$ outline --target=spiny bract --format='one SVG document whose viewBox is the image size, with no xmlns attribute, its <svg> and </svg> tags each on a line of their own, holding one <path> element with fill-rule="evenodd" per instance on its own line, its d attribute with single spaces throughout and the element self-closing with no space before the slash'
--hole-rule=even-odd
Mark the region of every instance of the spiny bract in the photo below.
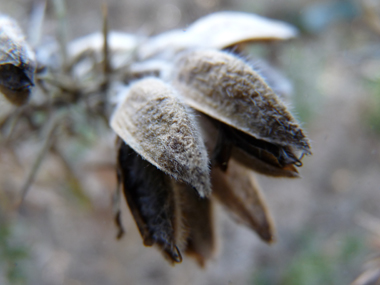
<svg viewBox="0 0 380 285">
<path fill-rule="evenodd" d="M 242 50 L 241 44 L 246 42 L 284 40 L 294 37 L 298 32 L 288 24 L 263 18 L 259 16 L 236 12 L 218 12 L 199 20 L 185 30 L 174 30 L 147 39 L 130 34 L 105 31 L 68 43 L 66 56 L 57 57 L 58 46 L 40 47 L 37 59 L 40 68 L 36 75 L 42 87 L 38 90 L 51 96 L 47 102 L 33 101 L 39 94 L 37 90 L 29 103 L 30 109 L 51 114 L 74 105 L 89 116 L 97 115 L 110 120 L 110 125 L 117 136 L 117 160 L 118 194 L 122 184 L 125 197 L 142 237 L 145 246 L 157 246 L 171 264 L 182 262 L 182 253 L 194 257 L 202 267 L 213 256 L 215 247 L 213 207 L 214 199 L 223 204 L 236 220 L 254 230 L 262 240 L 269 243 L 275 240 L 274 227 L 263 197 L 252 170 L 272 177 L 299 177 L 296 166 L 301 166 L 301 156 L 311 154 L 309 143 L 303 131 L 282 100 L 255 69 L 243 59 L 232 52 Z M 0 89 L 14 104 L 24 104 L 28 99 L 23 92 L 33 86 L 34 57 L 25 41 L 3 32 L 0 41 L 7 43 L 1 47 L 0 77 Z M 6 61 L 10 45 L 19 57 Z M 122 236 L 120 209 L 116 208 L 116 221 Z M 5 63 L 19 72 L 15 75 L 9 75 L 8 69 L 1 69 Z M 18 116 L 29 118 L 33 113 L 21 110 Z M 7 31 L 6 26 L 10 24 L 2 18 L 0 29 Z M 277 83 L 274 76 L 267 81 Z"/>
</svg>

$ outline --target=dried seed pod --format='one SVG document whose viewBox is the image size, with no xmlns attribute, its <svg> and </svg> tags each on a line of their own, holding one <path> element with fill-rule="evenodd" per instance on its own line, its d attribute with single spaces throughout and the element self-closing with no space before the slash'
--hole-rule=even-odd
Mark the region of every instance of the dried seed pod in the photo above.
<svg viewBox="0 0 380 285">
<path fill-rule="evenodd" d="M 294 165 L 286 165 L 281 167 L 268 163 L 261 159 L 256 156 L 250 154 L 243 150 L 239 148 L 233 147 L 231 150 L 231 157 L 246 167 L 259 173 L 262 174 L 274 177 L 279 177 L 298 178 L 300 177 L 298 171 Z"/>
<path fill-rule="evenodd" d="M 266 83 L 248 64 L 231 54 L 213 50 L 205 50 L 201 49 L 182 53 L 175 62 L 172 76 L 173 84 L 181 93 L 185 102 L 195 109 L 208 115 L 253 137 L 276 145 L 289 147 L 304 154 L 311 154 L 308 140 L 299 125 L 278 97 Z"/>
<path fill-rule="evenodd" d="M 132 85 L 127 94 L 125 99 L 118 107 L 111 120 L 111 126 L 116 133 L 130 146 L 145 159 L 163 171 L 177 179 L 186 182 L 196 189 L 201 196 L 208 195 L 211 191 L 210 185 L 207 153 L 203 142 L 199 133 L 197 124 L 186 106 L 180 102 L 172 88 L 160 80 L 153 78 L 148 78 L 139 81 Z"/>
<path fill-rule="evenodd" d="M 120 145 L 118 155 L 118 165 L 126 199 L 142 237 L 145 246 L 157 245 L 162 251 L 165 257 L 172 263 L 182 261 L 182 257 L 176 242 L 176 236 L 179 236 L 178 231 L 181 231 L 179 207 L 176 207 L 176 194 L 172 187 L 171 181 L 170 177 L 142 158 L 127 145 L 123 141 Z"/>
<path fill-rule="evenodd" d="M 153 37 L 141 46 L 139 53 L 140 57 L 144 59 L 159 55 L 165 57 L 185 49 L 196 47 L 222 49 L 242 43 L 247 42 L 269 40 L 286 40 L 297 36 L 297 31 L 294 27 L 287 23 L 270 19 L 256 15 L 242 12 L 225 11 L 214 13 L 199 19 L 185 29 L 179 29 L 166 32 Z"/>
<path fill-rule="evenodd" d="M 0 90 L 10 102 L 16 105 L 22 105 L 28 100 L 30 93 L 30 89 L 34 84 L 34 74 L 36 66 L 35 58 L 34 54 L 25 39 L 21 30 L 15 21 L 11 18 L 4 15 L 0 15 Z"/>
<path fill-rule="evenodd" d="M 217 168 L 213 168 L 211 174 L 213 186 L 213 194 L 230 212 L 237 221 L 240 222 L 254 230 L 260 237 L 260 238 L 269 243 L 274 242 L 274 227 L 264 199 L 252 173 L 237 163 L 233 160 L 231 160 L 228 170 L 225 172 Z"/>
<path fill-rule="evenodd" d="M 211 199 L 198 197 L 194 191 L 190 191 L 189 186 L 185 184 L 175 183 L 174 186 L 177 190 L 179 197 L 181 210 L 183 217 L 182 221 L 184 229 L 186 233 L 186 246 L 185 253 L 190 256 L 194 257 L 198 262 L 201 267 L 205 266 L 207 260 L 213 257 L 215 250 L 215 234 L 213 218 L 213 208 Z"/>
<path fill-rule="evenodd" d="M 251 161 L 253 165 L 251 167 L 248 163 L 248 167 L 266 175 L 277 176 L 281 176 L 283 174 L 288 177 L 299 177 L 296 168 L 292 165 L 301 166 L 302 164 L 289 147 L 280 146 L 261 140 L 256 139 L 253 137 L 246 134 L 226 125 L 222 124 L 222 131 L 225 137 L 224 141 L 229 141 L 234 146 L 231 151 L 231 156 L 237 158 L 238 161 L 243 161 L 247 167 L 247 162 Z M 270 172 L 265 171 L 271 169 L 272 166 L 275 170 Z M 260 164 L 256 161 L 260 161 Z M 265 169 L 259 169 L 263 167 Z"/>
<path fill-rule="evenodd" d="M 192 40 L 198 42 L 200 47 L 202 43 L 207 43 L 207 47 L 221 49 L 244 42 L 268 40 L 286 40 L 294 37 L 298 34 L 296 28 L 287 23 L 281 21 L 269 19 L 255 14 L 232 11 L 224 11 L 211 14 L 196 21 L 188 28 L 187 32 L 192 36 Z"/>
<path fill-rule="evenodd" d="M 301 163 L 295 156 L 290 149 L 269 143 L 262 140 L 258 140 L 237 130 L 222 123 L 219 123 L 219 134 L 217 143 L 216 143 L 212 158 L 214 163 L 224 171 L 227 169 L 228 162 L 231 157 L 248 168 L 262 174 L 277 177 L 290 177 L 295 178 L 299 177 L 298 171 L 293 164 L 300 166 Z"/>
<path fill-rule="evenodd" d="M 252 65 L 253 65 L 255 70 L 257 70 L 261 77 L 263 77 L 267 83 L 275 93 L 277 95 L 285 102 L 289 102 L 293 94 L 293 86 L 289 79 L 284 76 L 279 70 L 272 66 L 267 62 L 261 59 L 259 60 L 252 61 Z"/>
<path fill-rule="evenodd" d="M 213 166 L 216 166 L 225 172 L 227 168 L 229 160 L 231 157 L 248 168 L 262 174 L 277 177 L 286 177 L 295 178 L 299 177 L 298 171 L 293 164 L 299 165 L 300 162 L 291 151 L 287 148 L 256 139 L 238 130 L 198 112 L 203 140 L 204 140 Z"/>
</svg>

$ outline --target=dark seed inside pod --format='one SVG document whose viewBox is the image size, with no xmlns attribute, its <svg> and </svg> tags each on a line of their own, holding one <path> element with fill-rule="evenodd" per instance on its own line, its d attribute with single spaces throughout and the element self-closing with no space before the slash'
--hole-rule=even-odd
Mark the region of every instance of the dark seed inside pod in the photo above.
<svg viewBox="0 0 380 285">
<path fill-rule="evenodd" d="M 235 146 L 243 150 L 249 154 L 254 156 L 266 162 L 275 166 L 282 167 L 292 164 L 299 166 L 302 165 L 300 161 L 291 150 L 289 147 L 284 146 L 280 146 L 261 140 L 255 138 L 228 126 L 224 125 L 223 128 L 224 133 Z"/>
<path fill-rule="evenodd" d="M 30 88 L 34 85 L 25 73 L 23 69 L 10 64 L 6 64 L 4 65 L 0 65 L 0 92 L 4 94 L 8 100 L 17 105 L 21 105 L 25 103 L 28 99 L 30 94 Z"/>
<path fill-rule="evenodd" d="M 145 160 L 135 152 L 125 143 L 121 143 L 118 155 L 118 162 L 120 170 L 124 193 L 128 204 L 143 239 L 144 245 L 149 246 L 156 245 L 162 250 L 164 257 L 171 262 L 179 263 L 183 260 L 181 254 L 176 244 L 175 238 L 178 227 L 177 223 L 178 221 L 175 204 L 175 195 L 171 184 L 170 177 Z"/>
<path fill-rule="evenodd" d="M 290 147 L 286 146 L 281 146 L 257 139 L 223 123 L 217 121 L 209 117 L 207 117 L 218 131 L 218 137 L 217 139 L 211 155 L 212 164 L 220 168 L 222 170 L 226 172 L 230 158 L 234 158 L 238 162 L 243 165 L 262 174 L 277 177 L 299 177 L 298 172 L 295 166 L 301 166 L 302 164 Z"/>
</svg>

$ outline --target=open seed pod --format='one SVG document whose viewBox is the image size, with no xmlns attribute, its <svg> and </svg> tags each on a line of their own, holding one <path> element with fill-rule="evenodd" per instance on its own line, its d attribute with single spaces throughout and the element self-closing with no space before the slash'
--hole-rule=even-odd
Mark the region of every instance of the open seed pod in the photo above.
<svg viewBox="0 0 380 285">
<path fill-rule="evenodd" d="M 172 187 L 171 178 L 144 159 L 123 142 L 119 143 L 118 160 L 118 166 L 121 177 L 125 197 L 141 235 L 145 246 L 151 246 L 156 245 L 161 249 L 164 256 L 172 263 L 178 263 L 182 261 L 182 257 L 177 245 L 178 232 L 181 231 L 180 220 L 180 208 L 175 205 L 177 200 L 175 191 Z"/>
<path fill-rule="evenodd" d="M 229 169 L 225 172 L 224 172 L 218 168 L 213 168 L 212 172 L 213 194 L 229 211 L 229 212 L 238 222 L 242 223 L 252 229 L 259 235 L 261 239 L 269 243 L 274 242 L 274 228 L 273 223 L 265 202 L 255 178 L 251 172 L 231 159 Z"/>
<path fill-rule="evenodd" d="M 250 136 L 279 146 L 287 147 L 290 153 L 311 154 L 308 140 L 297 122 L 289 112 L 284 104 L 260 76 L 246 63 L 234 55 L 219 51 L 203 49 L 181 53 L 175 62 L 172 75 L 173 84 L 180 92 L 184 100 L 189 106 Z"/>
<path fill-rule="evenodd" d="M 132 85 L 127 93 L 125 98 L 114 113 L 111 122 L 112 129 L 133 149 L 144 158 L 161 170 L 178 180 L 186 182 L 196 189 L 201 196 L 207 195 L 211 192 L 207 153 L 195 120 L 186 106 L 178 99 L 175 91 L 161 80 L 154 78 L 145 78 Z"/>
<path fill-rule="evenodd" d="M 181 183 L 174 183 L 173 186 L 179 198 L 179 205 L 181 208 L 183 232 L 186 234 L 181 236 L 186 238 L 183 241 L 185 254 L 195 258 L 198 263 L 201 267 L 205 266 L 207 261 L 214 256 L 216 246 L 212 200 L 208 198 L 202 198 L 190 189 L 188 185 Z"/>
<path fill-rule="evenodd" d="M 170 55 L 185 49 L 195 47 L 222 49 L 239 44 L 247 42 L 269 40 L 285 40 L 293 38 L 297 35 L 297 31 L 294 27 L 287 23 L 270 19 L 253 14 L 231 11 L 217 12 L 199 19 L 185 29 L 172 30 L 158 35 L 149 39 L 146 43 L 142 45 L 139 51 L 139 55 L 143 59 L 151 57 L 155 55 Z"/>
<path fill-rule="evenodd" d="M 298 171 L 294 165 L 300 166 L 301 164 L 300 160 L 295 156 L 289 148 L 277 145 L 261 140 L 259 140 L 225 124 L 219 122 L 219 131 L 218 140 L 215 146 L 212 157 L 213 159 L 213 163 L 224 171 L 227 170 L 229 159 L 233 158 L 244 166 L 261 174 L 276 177 L 284 177 L 295 178 L 299 177 Z"/>
<path fill-rule="evenodd" d="M 35 56 L 31 49 L 27 43 L 23 34 L 16 21 L 9 17 L 4 15 L 0 15 L 0 90 L 10 102 L 16 105 L 22 105 L 28 100 L 30 93 L 30 89 L 34 84 L 34 74 L 36 67 Z"/>
</svg>

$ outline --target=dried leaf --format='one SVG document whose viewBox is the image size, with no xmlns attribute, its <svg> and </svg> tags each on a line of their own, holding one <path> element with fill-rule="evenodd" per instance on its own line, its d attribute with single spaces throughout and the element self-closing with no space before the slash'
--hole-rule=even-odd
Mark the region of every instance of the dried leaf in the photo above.
<svg viewBox="0 0 380 285">
<path fill-rule="evenodd" d="M 260 237 L 260 238 L 269 243 L 274 242 L 274 227 L 268 210 L 258 185 L 255 180 L 253 174 L 233 160 L 231 160 L 228 170 L 225 172 L 217 168 L 213 168 L 211 174 L 213 186 L 213 194 L 230 212 L 237 221 L 240 222 L 254 230 Z"/>
<path fill-rule="evenodd" d="M 284 22 L 270 19 L 253 14 L 241 12 L 225 11 L 223 12 L 217 12 L 201 18 L 185 29 L 179 29 L 166 32 L 151 38 L 141 46 L 139 52 L 140 58 L 145 59 L 154 56 L 168 57 L 182 50 L 195 47 L 222 49 L 241 43 L 246 42 L 269 40 L 286 40 L 297 36 L 297 30 L 292 26 Z"/>
<path fill-rule="evenodd" d="M 308 140 L 298 124 L 284 104 L 266 83 L 248 64 L 231 54 L 219 51 L 202 49 L 183 53 L 177 59 L 173 69 L 173 84 L 181 93 L 185 102 L 195 109 L 208 115 L 257 139 L 281 146 L 289 147 L 304 154 L 311 154 Z"/>
<path fill-rule="evenodd" d="M 169 261 L 178 263 L 182 261 L 182 256 L 176 244 L 176 232 L 181 230 L 179 223 L 179 218 L 181 214 L 178 212 L 179 208 L 175 206 L 176 200 L 176 194 L 172 187 L 171 181 L 170 177 L 165 174 L 145 160 L 144 160 L 125 143 L 121 143 L 118 155 L 118 163 L 126 199 L 143 239 L 145 246 L 157 245 L 162 251 L 164 255 Z"/>
<path fill-rule="evenodd" d="M 174 90 L 159 79 L 149 78 L 138 81 L 132 85 L 124 100 L 119 106 L 115 112 L 111 120 L 111 126 L 116 133 L 130 146 L 145 159 L 163 171 L 177 179 L 188 183 L 198 191 L 201 196 L 208 195 L 211 191 L 210 185 L 207 153 L 194 118 L 189 112 L 189 109 L 176 98 L 176 94 Z"/>
<path fill-rule="evenodd" d="M 21 30 L 15 21 L 11 18 L 4 15 L 0 15 L 0 90 L 10 102 L 16 105 L 22 105 L 28 100 L 30 93 L 30 89 L 34 84 L 34 74 L 36 66 L 35 58 L 34 54 L 27 43 Z"/>
<path fill-rule="evenodd" d="M 185 184 L 175 183 L 174 187 L 175 187 L 180 198 L 181 209 L 183 217 L 183 226 L 187 236 L 185 253 L 190 256 L 194 257 L 198 262 L 201 267 L 204 267 L 207 261 L 214 255 L 215 247 L 215 235 L 213 219 L 213 212 L 212 201 L 207 198 L 201 198 Z"/>
</svg>

